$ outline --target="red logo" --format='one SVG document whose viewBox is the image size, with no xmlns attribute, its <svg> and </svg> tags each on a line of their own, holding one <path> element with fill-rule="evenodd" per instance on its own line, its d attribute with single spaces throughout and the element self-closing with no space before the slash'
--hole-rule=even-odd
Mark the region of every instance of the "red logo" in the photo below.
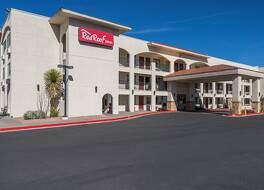
<svg viewBox="0 0 264 190">
<path fill-rule="evenodd" d="M 108 33 L 101 31 L 94 30 L 89 28 L 81 27 L 79 29 L 79 41 L 91 43 L 100 45 L 104 46 L 113 47 L 114 43 L 114 38 L 113 34 Z"/>
</svg>

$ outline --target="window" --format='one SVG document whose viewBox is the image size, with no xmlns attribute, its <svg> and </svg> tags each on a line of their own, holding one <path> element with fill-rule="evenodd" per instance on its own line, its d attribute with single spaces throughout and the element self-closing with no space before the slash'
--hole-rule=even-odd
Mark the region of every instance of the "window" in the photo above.
<svg viewBox="0 0 264 190">
<path fill-rule="evenodd" d="M 146 58 L 145 62 L 146 61 L 145 63 L 146 67 L 146 69 L 150 69 L 151 65 L 151 59 L 150 58 Z"/>
<path fill-rule="evenodd" d="M 149 105 L 151 104 L 151 98 L 152 97 L 148 96 L 146 98 L 146 104 Z"/>
<path fill-rule="evenodd" d="M 129 66 L 129 54 L 125 51 L 121 49 L 119 51 L 119 61 L 120 65 L 125 66 Z"/>
<path fill-rule="evenodd" d="M 4 41 L 3 44 L 3 55 L 5 53 L 6 49 L 6 41 Z"/>
<path fill-rule="evenodd" d="M 5 67 L 3 67 L 2 74 L 2 78 L 4 81 L 5 77 Z"/>
<path fill-rule="evenodd" d="M 160 59 L 153 59 L 154 64 L 155 62 L 156 69 L 162 68 L 161 67 Z"/>
<path fill-rule="evenodd" d="M 246 105 L 246 106 L 250 105 L 250 99 L 249 98 L 245 98 L 244 101 L 244 105 Z"/>
<path fill-rule="evenodd" d="M 174 71 L 176 72 L 182 70 L 186 70 L 186 64 L 183 62 L 185 61 L 179 60 L 175 62 L 174 65 Z"/>
<path fill-rule="evenodd" d="M 195 97 L 195 104 L 201 104 L 201 100 L 200 97 Z"/>
<path fill-rule="evenodd" d="M 244 90 L 245 88 L 245 92 L 250 92 L 250 86 L 245 86 Z"/>
<path fill-rule="evenodd" d="M 8 76 L 12 75 L 11 74 L 11 63 L 8 63 Z"/>
<path fill-rule="evenodd" d="M 139 60 L 139 68 L 144 69 L 144 57 L 141 57 L 140 55 Z"/>
<path fill-rule="evenodd" d="M 10 47 L 11 43 L 11 39 L 10 32 L 7 37 L 6 43 L 8 44 L 6 45 L 8 49 Z"/>
</svg>

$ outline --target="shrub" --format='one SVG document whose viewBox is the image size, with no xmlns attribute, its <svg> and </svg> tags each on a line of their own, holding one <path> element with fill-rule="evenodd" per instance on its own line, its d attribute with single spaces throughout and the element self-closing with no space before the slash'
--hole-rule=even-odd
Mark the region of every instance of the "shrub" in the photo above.
<svg viewBox="0 0 264 190">
<path fill-rule="evenodd" d="M 59 110 L 57 108 L 53 107 L 51 107 L 50 112 L 50 117 L 58 117 L 59 115 Z"/>
<path fill-rule="evenodd" d="M 260 98 L 261 104 L 261 112 L 264 112 L 264 96 L 261 96 L 261 100 Z"/>
<path fill-rule="evenodd" d="M 39 119 L 46 118 L 46 113 L 42 111 L 27 111 L 24 115 L 24 119 L 26 120 Z"/>
</svg>

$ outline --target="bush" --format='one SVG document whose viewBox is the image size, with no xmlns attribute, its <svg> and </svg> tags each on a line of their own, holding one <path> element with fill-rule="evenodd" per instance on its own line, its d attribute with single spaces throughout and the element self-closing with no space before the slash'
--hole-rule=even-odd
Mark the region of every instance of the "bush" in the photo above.
<svg viewBox="0 0 264 190">
<path fill-rule="evenodd" d="M 260 98 L 261 104 L 261 112 L 264 112 L 264 96 L 261 96 L 261 100 Z"/>
<path fill-rule="evenodd" d="M 24 115 L 24 119 L 26 120 L 39 119 L 46 118 L 46 116 L 45 112 L 41 111 L 27 111 Z"/>
<path fill-rule="evenodd" d="M 59 110 L 57 108 L 53 107 L 52 107 L 50 111 L 50 117 L 58 117 L 59 115 Z"/>
</svg>

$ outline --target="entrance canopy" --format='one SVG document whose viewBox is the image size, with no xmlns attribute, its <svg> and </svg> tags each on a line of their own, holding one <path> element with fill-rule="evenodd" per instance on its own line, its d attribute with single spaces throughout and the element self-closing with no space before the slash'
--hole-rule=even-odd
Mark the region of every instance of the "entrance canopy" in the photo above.
<svg viewBox="0 0 264 190">
<path fill-rule="evenodd" d="M 197 68 L 195 68 L 187 70 L 182 70 L 168 75 L 164 77 L 164 80 L 167 81 L 189 82 L 210 82 L 215 81 L 213 82 L 222 81 L 232 81 L 236 76 L 240 76 L 244 79 L 259 79 L 264 78 L 264 73 L 263 73 L 259 71 L 246 69 L 227 65 L 214 65 L 216 66 L 212 66 Z"/>
</svg>

